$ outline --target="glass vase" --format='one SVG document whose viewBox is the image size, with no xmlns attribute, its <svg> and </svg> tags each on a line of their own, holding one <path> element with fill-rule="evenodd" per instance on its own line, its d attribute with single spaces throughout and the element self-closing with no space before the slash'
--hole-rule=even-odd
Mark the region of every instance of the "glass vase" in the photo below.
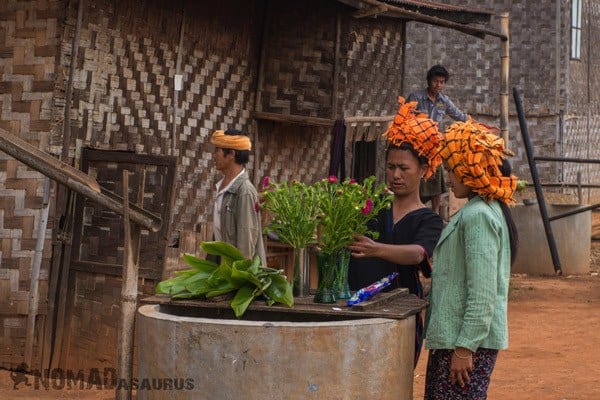
<svg viewBox="0 0 600 400">
<path fill-rule="evenodd" d="M 345 248 L 339 251 L 338 262 L 336 269 L 334 284 L 335 295 L 336 299 L 349 299 L 351 296 L 348 280 L 348 273 L 350 258 L 350 251 Z"/>
<path fill-rule="evenodd" d="M 293 288 L 293 295 L 296 297 L 303 297 L 308 295 L 309 289 L 310 256 L 307 248 L 293 248 L 293 259 L 294 265 L 292 286 Z"/>
<path fill-rule="evenodd" d="M 316 255 L 317 260 L 318 282 L 317 291 L 314 298 L 314 303 L 335 303 L 336 301 L 334 285 L 339 256 L 338 252 L 329 253 L 319 252 Z"/>
</svg>

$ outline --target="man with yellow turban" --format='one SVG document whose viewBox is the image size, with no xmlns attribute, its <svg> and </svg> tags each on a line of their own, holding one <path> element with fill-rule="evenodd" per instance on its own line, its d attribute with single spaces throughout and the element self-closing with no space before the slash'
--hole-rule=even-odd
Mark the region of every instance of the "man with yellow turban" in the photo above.
<svg viewBox="0 0 600 400">
<path fill-rule="evenodd" d="M 518 238 L 516 228 L 507 205 L 514 203 L 513 196 L 518 179 L 510 173 L 510 166 L 506 159 L 511 153 L 505 149 L 503 140 L 496 135 L 497 131 L 483 124 L 470 120 L 455 123 L 447 129 L 440 143 L 439 152 L 446 170 L 448 185 L 457 198 L 469 199 L 467 203 L 454 215 L 443 231 L 433 254 L 432 281 L 426 327 L 426 347 L 430 350 L 426 377 L 425 400 L 463 399 L 485 399 L 498 352 L 508 346 L 507 302 L 511 263 L 515 258 Z"/>
<path fill-rule="evenodd" d="M 209 141 L 215 146 L 214 153 L 214 161 L 216 169 L 222 173 L 223 177 L 216 185 L 216 195 L 214 205 L 214 212 L 213 231 L 215 240 L 227 242 L 236 247 L 248 258 L 260 257 L 262 265 L 266 267 L 266 260 L 259 211 L 257 207 L 258 197 L 256 189 L 250 181 L 245 166 L 249 159 L 249 153 L 251 149 L 251 140 L 239 130 L 216 130 Z"/>
</svg>

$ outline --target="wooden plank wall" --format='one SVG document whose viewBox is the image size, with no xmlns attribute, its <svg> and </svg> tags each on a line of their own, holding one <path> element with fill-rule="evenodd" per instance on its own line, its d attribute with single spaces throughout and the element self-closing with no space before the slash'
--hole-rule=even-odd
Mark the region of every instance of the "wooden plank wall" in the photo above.
<svg viewBox="0 0 600 400">
<path fill-rule="evenodd" d="M 47 150 L 50 132 L 54 127 L 52 109 L 52 98 L 55 76 L 55 61 L 59 40 L 59 27 L 63 1 L 34 0 L 30 1 L 2 0 L 0 6 L 0 126 L 43 150 Z M 42 175 L 28 168 L 0 151 L 0 330 L 0 367 L 15 367 L 23 362 L 26 331 L 30 282 L 29 278 L 37 236 L 37 227 L 42 204 L 44 180 Z M 36 367 L 40 361 L 40 343 L 45 321 L 48 272 L 51 254 L 50 249 L 53 225 L 51 212 L 47 229 L 41 268 L 39 290 L 40 301 L 35 333 L 32 365 Z"/>
</svg>

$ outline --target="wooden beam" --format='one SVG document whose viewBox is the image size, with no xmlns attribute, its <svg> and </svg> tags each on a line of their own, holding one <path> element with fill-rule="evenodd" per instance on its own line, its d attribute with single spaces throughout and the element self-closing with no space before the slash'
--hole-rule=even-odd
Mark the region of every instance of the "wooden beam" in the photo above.
<svg viewBox="0 0 600 400">
<path fill-rule="evenodd" d="M 21 139 L 0 128 L 0 149 L 25 164 L 64 185 L 74 191 L 119 214 L 123 214 L 122 198 L 114 193 L 101 188 L 95 179 L 79 170 L 43 152 Z M 154 232 L 160 231 L 162 222 L 160 217 L 131 203 L 129 207 L 129 213 L 132 221 Z"/>
<path fill-rule="evenodd" d="M 386 5 L 388 9 L 387 15 L 395 16 L 411 20 L 448 28 L 456 30 L 483 39 L 487 35 L 498 37 L 502 39 L 506 39 L 506 35 L 487 29 L 468 26 L 436 17 L 426 15 L 416 12 L 407 10 L 400 7 L 385 4 L 377 0 L 362 0 L 363 3 L 369 4 L 372 6 L 377 6 Z"/>
<path fill-rule="evenodd" d="M 332 127 L 335 121 L 333 119 L 327 118 L 313 117 L 281 114 L 255 111 L 253 114 L 253 118 L 257 120 L 266 120 L 270 121 L 287 123 L 304 125 L 313 126 L 319 126 Z"/>
<path fill-rule="evenodd" d="M 44 184 L 44 190 L 43 205 L 41 210 L 38 224 L 37 237 L 30 277 L 29 306 L 28 312 L 24 363 L 30 368 L 33 369 L 32 365 L 34 344 L 34 337 L 36 326 L 36 318 L 38 314 L 39 298 L 39 279 L 43 253 L 49 210 L 50 186 L 50 179 L 46 176 Z"/>
<path fill-rule="evenodd" d="M 508 147 L 509 135 L 509 80 L 510 58 L 509 25 L 509 13 L 505 12 L 500 15 L 500 25 L 501 33 L 507 37 L 501 41 L 501 53 L 500 57 L 501 61 L 501 76 L 500 99 L 500 126 L 501 134 L 506 146 Z"/>
<path fill-rule="evenodd" d="M 118 339 L 117 358 L 118 376 L 121 382 L 133 382 L 133 356 L 135 316 L 137 304 L 139 256 L 141 230 L 139 226 L 132 223 L 129 212 L 129 170 L 123 170 L 123 204 L 124 242 L 123 271 L 121 295 L 121 315 L 118 333 Z M 132 386 L 127 384 L 115 389 L 115 400 L 130 400 L 132 396 Z M 141 169 L 137 203 L 141 206 L 143 201 L 145 177 L 145 169 Z"/>
<path fill-rule="evenodd" d="M 185 4 L 182 10 L 181 17 L 179 35 L 179 40 L 177 50 L 176 66 L 175 70 L 175 74 L 173 78 L 173 94 L 172 131 L 170 155 L 175 155 L 175 151 L 177 146 L 177 119 L 179 95 L 179 91 L 176 86 L 177 75 L 181 75 L 181 65 L 182 61 L 183 45 L 185 26 Z"/>
<path fill-rule="evenodd" d="M 78 11 L 74 36 L 71 46 L 71 56 L 69 72 L 65 94 L 65 101 L 63 127 L 63 145 L 61 158 L 65 163 L 69 155 L 71 136 L 70 122 L 71 100 L 73 87 L 74 71 L 77 65 L 77 62 L 79 47 L 84 5 L 85 5 L 85 0 L 78 0 Z"/>
<path fill-rule="evenodd" d="M 375 17 L 379 14 L 385 13 L 389 10 L 387 6 L 387 5 L 382 4 L 380 5 L 367 8 L 368 7 L 355 11 L 352 15 L 353 17 L 358 19 L 362 18 L 375 16 Z"/>
<path fill-rule="evenodd" d="M 355 123 L 362 123 L 366 122 L 375 123 L 381 123 L 390 122 L 394 119 L 394 115 L 390 116 L 362 116 L 346 117 L 344 120 L 346 124 Z"/>
</svg>

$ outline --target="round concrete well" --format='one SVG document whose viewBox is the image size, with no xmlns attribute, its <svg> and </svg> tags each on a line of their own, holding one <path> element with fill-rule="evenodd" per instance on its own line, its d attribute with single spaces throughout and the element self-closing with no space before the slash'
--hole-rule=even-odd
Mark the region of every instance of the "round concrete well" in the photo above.
<svg viewBox="0 0 600 400">
<path fill-rule="evenodd" d="M 373 318 L 322 322 L 318 321 L 306 321 L 305 317 L 298 317 L 302 322 L 293 322 L 288 318 L 285 322 L 225 319 L 174 315 L 161 311 L 160 305 L 143 305 L 138 312 L 138 378 L 140 382 L 169 378 L 180 385 L 172 390 L 138 390 L 138 399 L 261 399 L 412 399 L 415 315 L 402 319 Z"/>
<path fill-rule="evenodd" d="M 519 236 L 519 248 L 516 260 L 512 268 L 513 273 L 525 273 L 533 275 L 554 275 L 554 268 L 538 205 L 534 203 L 530 205 L 516 205 L 511 211 L 516 224 Z M 559 257 L 564 275 L 575 274 L 589 274 L 591 241 L 591 211 L 586 211 L 552 221 L 551 225 L 556 244 Z M 549 217 L 577 209 L 581 207 L 577 205 L 547 205 Z"/>
</svg>

